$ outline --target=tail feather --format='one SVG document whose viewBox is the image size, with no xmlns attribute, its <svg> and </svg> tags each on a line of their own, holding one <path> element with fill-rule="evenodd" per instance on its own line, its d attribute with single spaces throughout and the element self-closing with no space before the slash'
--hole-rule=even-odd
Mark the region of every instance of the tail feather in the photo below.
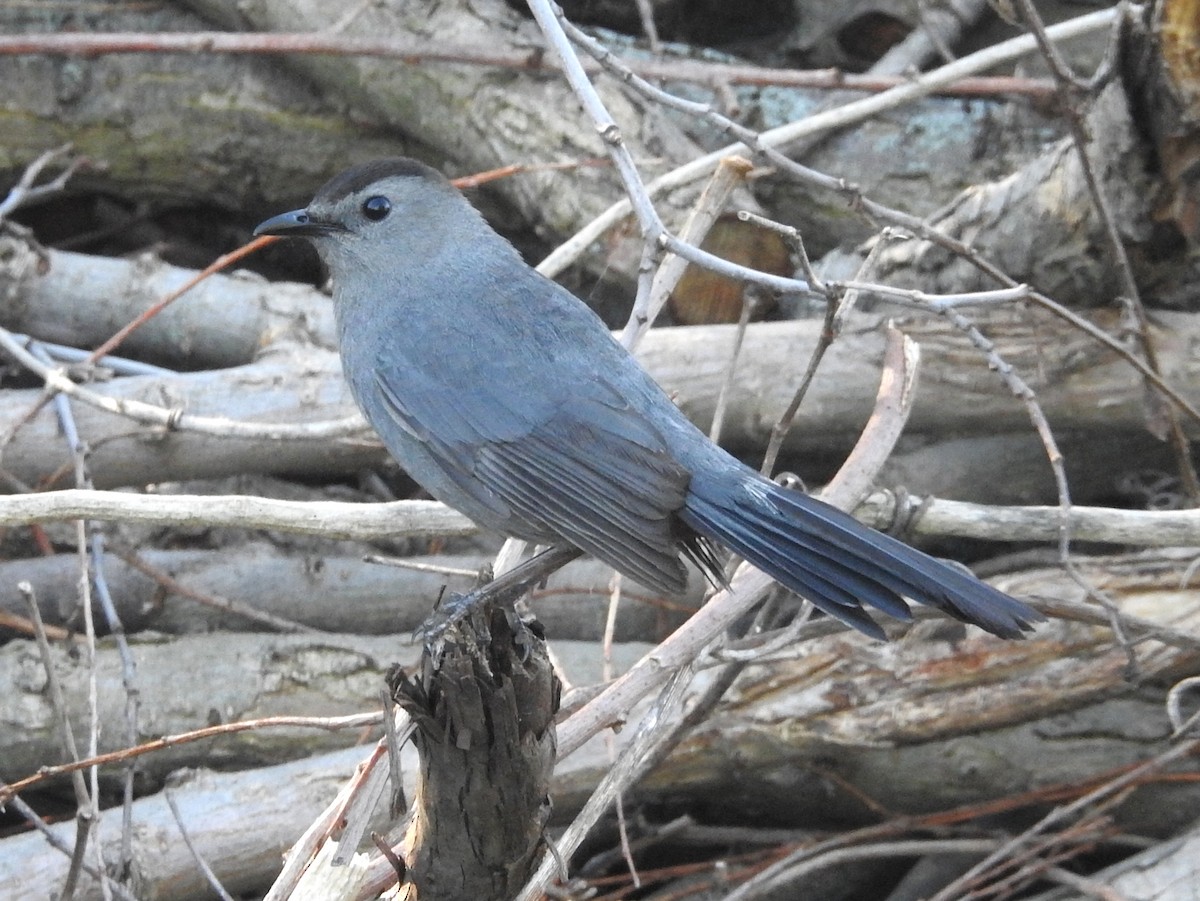
<svg viewBox="0 0 1200 901">
<path fill-rule="evenodd" d="M 798 580 L 814 581 L 825 588 L 833 600 L 845 607 L 856 608 L 865 602 L 895 618 L 911 620 L 911 612 L 897 591 L 862 573 L 844 554 L 830 555 L 826 547 L 796 529 L 793 521 L 775 517 L 747 518 L 741 532 L 748 546 L 757 546 L 762 557 L 768 560 L 784 574 Z M 780 548 L 791 548 L 800 552 L 793 554 L 780 553 Z M 821 560 L 820 568 L 812 567 L 812 560 Z"/>
<path fill-rule="evenodd" d="M 746 469 L 727 468 L 694 476 L 681 519 L 697 533 L 722 543 L 825 612 L 875 637 L 883 637 L 883 630 L 863 611 L 863 603 L 902 620 L 912 618 L 906 599 L 932 606 L 1004 638 L 1020 637 L 1043 615 L 966 573 L 865 526 L 839 510 L 806 495 L 783 488 Z"/>
</svg>

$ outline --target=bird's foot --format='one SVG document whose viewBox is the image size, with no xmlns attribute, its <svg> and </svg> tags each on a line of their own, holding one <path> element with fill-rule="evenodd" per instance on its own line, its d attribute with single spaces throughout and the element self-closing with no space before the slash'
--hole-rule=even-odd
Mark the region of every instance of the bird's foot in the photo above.
<svg viewBox="0 0 1200 901">
<path fill-rule="evenodd" d="M 414 633 L 414 639 L 431 648 L 443 642 L 449 630 L 461 622 L 473 612 L 491 604 L 510 606 L 533 587 L 566 564 L 580 556 L 582 552 L 571 546 L 553 546 L 467 593 L 447 593 L 438 606 Z"/>
</svg>

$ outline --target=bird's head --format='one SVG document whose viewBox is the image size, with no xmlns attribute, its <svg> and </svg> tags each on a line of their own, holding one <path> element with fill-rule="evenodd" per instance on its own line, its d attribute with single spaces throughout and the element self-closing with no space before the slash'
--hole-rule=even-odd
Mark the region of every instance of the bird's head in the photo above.
<svg viewBox="0 0 1200 901">
<path fill-rule="evenodd" d="M 307 207 L 274 216 L 258 225 L 253 234 L 309 238 L 337 281 L 355 267 L 374 270 L 416 261 L 425 248 L 453 240 L 455 228 L 460 232 L 480 227 L 482 220 L 461 194 L 437 170 L 408 158 L 389 158 L 357 165 L 335 176 L 318 191 Z"/>
</svg>

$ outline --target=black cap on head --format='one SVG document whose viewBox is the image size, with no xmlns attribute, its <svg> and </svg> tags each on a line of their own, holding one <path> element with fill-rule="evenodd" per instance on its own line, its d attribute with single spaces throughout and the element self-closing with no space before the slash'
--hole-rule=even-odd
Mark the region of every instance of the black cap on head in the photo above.
<svg viewBox="0 0 1200 901">
<path fill-rule="evenodd" d="M 331 203 L 341 198 L 357 192 L 379 180 L 391 177 L 407 177 L 424 178 L 435 182 L 446 183 L 444 176 L 434 168 L 412 159 L 401 157 L 395 157 L 370 161 L 350 168 L 336 175 L 318 190 L 314 198 L 314 202 Z"/>
<path fill-rule="evenodd" d="M 449 186 L 449 182 L 435 169 L 410 158 L 397 157 L 375 160 L 357 165 L 336 175 L 318 190 L 308 208 L 289 212 L 272 218 L 260 224 L 254 231 L 254 236 L 269 235 L 307 237 L 320 237 L 346 231 L 345 225 L 325 218 L 320 211 L 332 208 L 341 200 L 383 179 L 395 177 L 409 177 Z"/>
</svg>

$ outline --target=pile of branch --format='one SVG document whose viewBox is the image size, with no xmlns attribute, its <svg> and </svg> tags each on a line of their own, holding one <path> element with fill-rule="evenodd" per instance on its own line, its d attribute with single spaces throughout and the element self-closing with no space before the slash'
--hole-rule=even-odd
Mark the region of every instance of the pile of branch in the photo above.
<svg viewBox="0 0 1200 901">
<path fill-rule="evenodd" d="M 115 2 L 92 27 L 52 28 L 0 11 L 0 75 L 20 87 L 3 110 L 29 127 L 0 130 L 0 157 L 15 187 L 3 203 L 0 238 L 0 348 L 10 363 L 0 397 L 0 686 L 0 894 L 189 899 L 223 891 L 269 897 L 375 898 L 396 885 L 423 898 L 522 897 L 596 890 L 730 897 L 1083 897 L 1197 880 L 1195 687 L 1200 673 L 1200 593 L 1193 585 L 1200 516 L 1191 442 L 1200 429 L 1200 319 L 1194 299 L 1190 75 L 1175 4 L 1095 13 L 1046 30 L 1026 1 L 1014 4 L 1030 34 L 912 78 L 895 78 L 969 12 L 911 23 L 914 37 L 859 82 L 869 94 L 803 94 L 796 73 L 777 74 L 806 114 L 750 131 L 771 103 L 734 118 L 731 88 L 768 75 L 754 67 L 612 58 L 537 0 L 534 23 L 501 2 L 363 5 L 347 12 L 312 0 L 191 0 L 148 11 Z M 994 584 L 1051 616 L 1027 641 L 1008 643 L 925 614 L 876 643 L 808 612 L 745 566 L 716 596 L 696 572 L 684 598 L 663 598 L 589 560 L 574 562 L 532 590 L 517 612 L 494 610 L 424 648 L 411 637 L 442 594 L 475 585 L 503 541 L 417 492 L 360 419 L 341 377 L 329 300 L 319 288 L 241 273 L 205 275 L 163 260 L 209 262 L 217 251 L 168 227 L 176 205 L 234 221 L 239 241 L 261 215 L 302 204 L 324 177 L 361 158 L 417 154 L 455 174 L 528 164 L 477 197 L 488 213 L 511 212 L 557 249 L 542 265 L 603 302 L 638 291 L 622 337 L 688 416 L 756 466 L 765 454 L 874 526 L 974 563 Z M 738 277 L 732 321 L 645 331 L 666 303 L 679 320 L 704 318 L 675 284 L 718 218 L 752 243 L 771 231 L 793 248 L 799 272 L 753 272 L 756 254 L 708 263 Z M 933 93 L 956 91 L 1022 130 L 991 150 L 979 118 L 963 117 L 951 147 L 911 149 L 925 176 L 880 150 L 969 105 Z M 102 257 L 38 243 L 63 231 L 45 210 L 103 216 L 99 195 L 126 204 Z M 1051 48 L 1057 39 L 1090 34 L 1110 55 L 1105 78 L 1084 83 Z M 1041 45 L 1048 79 L 971 79 Z M 1053 96 L 1067 106 L 1059 117 L 1012 99 Z M 575 71 L 566 35 L 593 57 Z M 803 319 L 815 297 L 829 314 Z"/>
</svg>

